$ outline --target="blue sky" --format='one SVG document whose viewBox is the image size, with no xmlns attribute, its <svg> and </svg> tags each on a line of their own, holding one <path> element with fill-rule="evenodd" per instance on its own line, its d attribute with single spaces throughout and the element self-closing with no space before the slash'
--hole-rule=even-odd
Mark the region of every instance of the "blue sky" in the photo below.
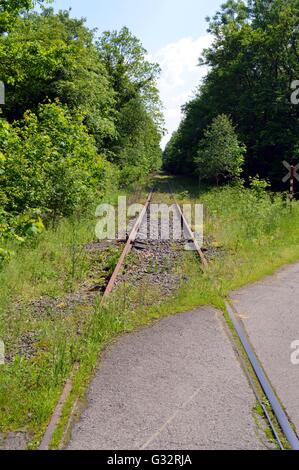
<svg viewBox="0 0 299 470">
<path fill-rule="evenodd" d="M 72 7 L 72 15 L 78 17 L 85 17 L 90 28 L 98 28 L 99 33 L 105 30 L 118 29 L 125 25 L 129 27 L 134 34 L 140 38 L 151 59 L 160 63 L 162 69 L 162 73 L 159 85 L 168 132 L 163 141 L 164 146 L 171 134 L 177 127 L 181 118 L 181 106 L 188 100 L 206 72 L 204 68 L 197 67 L 197 61 L 203 48 L 210 44 L 211 39 L 206 32 L 207 24 L 205 20 L 206 16 L 212 16 L 225 0 L 55 0 L 53 5 L 56 10 Z"/>
</svg>

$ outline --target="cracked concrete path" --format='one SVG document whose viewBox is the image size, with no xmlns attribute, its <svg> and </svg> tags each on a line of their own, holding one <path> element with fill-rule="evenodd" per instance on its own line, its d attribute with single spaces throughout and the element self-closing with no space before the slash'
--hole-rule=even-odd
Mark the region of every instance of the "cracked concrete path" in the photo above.
<svg viewBox="0 0 299 470">
<path fill-rule="evenodd" d="M 193 311 L 160 320 L 152 326 L 121 337 L 107 349 L 101 360 L 87 396 L 88 404 L 79 421 L 74 427 L 68 449 L 88 450 L 93 449 L 109 450 L 144 449 L 184 450 L 197 449 L 264 449 L 268 447 L 263 442 L 253 414 L 255 398 L 235 354 L 226 330 L 222 314 L 211 308 L 204 307 Z"/>
<path fill-rule="evenodd" d="M 234 305 L 245 326 L 251 342 L 270 380 L 285 408 L 287 413 L 294 424 L 299 436 L 299 365 L 292 364 L 291 359 L 292 350 L 290 345 L 295 341 L 299 341 L 299 298 L 298 294 L 299 278 L 299 263 L 295 263 L 280 270 L 261 281 L 243 288 L 231 294 Z"/>
</svg>

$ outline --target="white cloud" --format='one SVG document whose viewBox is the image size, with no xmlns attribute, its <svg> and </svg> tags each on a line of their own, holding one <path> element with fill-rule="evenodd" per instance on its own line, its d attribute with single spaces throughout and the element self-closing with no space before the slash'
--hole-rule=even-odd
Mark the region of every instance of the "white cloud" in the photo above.
<svg viewBox="0 0 299 470">
<path fill-rule="evenodd" d="M 181 111 L 181 106 L 187 102 L 192 96 L 195 89 L 207 72 L 207 68 L 202 66 L 198 67 L 198 60 L 201 55 L 203 50 L 211 45 L 213 39 L 209 34 L 196 39 L 188 38 L 183 38 L 164 47 L 151 56 L 151 59 L 159 63 L 163 72 L 159 81 L 159 87 L 161 96 L 165 109 L 165 114 L 167 133 L 162 142 L 163 148 L 168 141 L 171 135 L 177 128 L 180 122 L 182 116 Z"/>
</svg>

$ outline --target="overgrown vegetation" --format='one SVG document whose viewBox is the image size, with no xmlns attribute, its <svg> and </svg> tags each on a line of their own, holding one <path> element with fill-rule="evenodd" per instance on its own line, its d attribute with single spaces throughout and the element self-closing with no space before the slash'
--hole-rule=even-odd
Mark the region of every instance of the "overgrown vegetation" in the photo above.
<svg viewBox="0 0 299 470">
<path fill-rule="evenodd" d="M 1 107 L 0 136 L 0 337 L 5 343 L 6 364 L 1 368 L 0 395 L 1 432 L 20 431 L 35 442 L 42 434 L 59 396 L 64 382 L 76 361 L 86 364 L 85 374 L 102 341 L 121 329 L 123 322 L 119 320 L 115 323 L 95 315 L 96 300 L 111 274 L 118 259 L 121 244 L 107 247 L 94 243 L 95 209 L 105 195 L 105 202 L 115 202 L 120 187 L 123 194 L 138 181 L 139 196 L 134 195 L 134 201 L 143 201 L 142 183 L 146 182 L 149 174 L 159 168 L 161 161 L 160 141 L 163 131 L 163 120 L 156 82 L 160 68 L 146 59 L 147 52 L 126 27 L 119 31 L 106 32 L 100 37 L 86 27 L 84 20 L 72 18 L 67 10 L 56 13 L 45 5 L 52 1 L 0 0 L 0 79 L 5 85 L 5 105 Z M 38 4 L 41 8 L 40 14 L 32 10 Z"/>
<path fill-rule="evenodd" d="M 184 118 L 167 147 L 164 157 L 166 169 L 177 174 L 194 174 L 200 141 L 204 136 L 204 132 L 216 116 L 223 114 L 230 116 L 239 133 L 240 141 L 246 145 L 247 151 L 244 170 L 245 177 L 258 175 L 262 178 L 268 178 L 276 189 L 282 189 L 282 161 L 297 162 L 298 158 L 299 108 L 291 103 L 292 83 L 299 75 L 298 11 L 299 7 L 299 0 L 228 0 L 214 18 L 209 19 L 209 30 L 214 39 L 212 46 L 205 51 L 199 63 L 209 65 L 209 73 L 193 99 L 184 106 Z"/>
<path fill-rule="evenodd" d="M 1 366 L 0 387 L 0 409 L 1 423 L 0 432 L 19 431 L 27 433 L 27 441 L 38 439 L 44 431 L 65 381 L 72 369 L 74 363 L 87 361 L 91 353 L 90 346 L 98 348 L 102 338 L 119 331 L 119 326 L 109 323 L 109 333 L 101 327 L 102 320 L 105 324 L 106 320 L 95 316 L 95 309 L 103 289 L 117 262 L 122 244 L 103 245 L 94 241 L 93 237 L 96 220 L 89 211 L 84 217 L 75 215 L 63 220 L 58 226 L 43 232 L 38 239 L 31 239 L 30 245 L 15 247 L 16 253 L 0 272 L 0 337 L 5 343 L 6 364 Z M 116 194 L 111 194 L 108 199 L 111 203 L 115 203 Z"/>
<path fill-rule="evenodd" d="M 41 232 L 44 223 L 55 222 L 62 216 L 68 216 L 76 211 L 84 209 L 92 198 L 96 205 L 112 183 L 114 188 L 142 179 L 160 166 L 161 158 L 160 142 L 163 125 L 156 81 L 160 68 L 146 59 L 146 51 L 126 27 L 120 31 L 106 32 L 99 38 L 85 26 L 84 20 L 73 19 L 66 10 L 54 15 L 53 9 L 42 7 L 41 13 L 25 11 L 38 2 L 9 0 L 0 2 L 0 79 L 5 83 L 6 103 L 2 110 L 0 125 L 0 254 L 2 260 L 9 255 L 4 242 L 9 238 L 14 238 L 20 243 L 27 235 Z"/>
<path fill-rule="evenodd" d="M 123 332 L 127 332 L 139 327 L 148 325 L 164 316 L 190 310 L 202 305 L 211 305 L 224 310 L 224 303 L 230 291 L 272 273 L 282 265 L 297 260 L 299 256 L 299 206 L 296 202 L 292 205 L 282 196 L 266 192 L 265 183 L 257 179 L 252 180 L 251 189 L 245 188 L 240 182 L 232 187 L 215 188 L 210 190 L 204 189 L 190 179 L 174 178 L 171 184 L 180 203 L 203 202 L 205 209 L 205 253 L 209 261 L 208 269 L 202 272 L 197 254 L 193 252 L 186 252 L 180 263 L 180 272 L 184 274 L 185 279 L 178 290 L 172 293 L 171 297 L 162 299 L 160 294 L 154 290 L 125 285 L 119 286 L 105 307 L 96 307 L 96 315 L 102 326 L 102 335 L 96 328 L 93 338 L 89 344 L 90 353 L 75 377 L 73 392 L 66 404 L 63 417 L 52 442 L 53 449 L 58 447 L 75 399 L 84 397 L 91 373 L 97 364 L 98 354 L 112 337 Z M 168 178 L 163 178 L 158 180 L 156 197 L 173 203 L 172 197 L 169 193 Z M 130 300 L 133 300 L 134 309 Z"/>
<path fill-rule="evenodd" d="M 256 178 L 252 179 L 250 188 L 245 188 L 242 182 L 238 182 L 234 185 L 208 189 L 201 187 L 193 180 L 189 178 L 184 180 L 178 178 L 175 185 L 177 194 L 182 194 L 181 202 L 185 203 L 198 201 L 204 205 L 205 213 L 205 242 L 204 247 L 208 250 L 206 254 L 210 259 L 209 268 L 205 273 L 199 273 L 196 266 L 191 279 L 173 303 L 173 310 L 187 309 L 198 305 L 211 304 L 223 308 L 223 302 L 230 291 L 248 283 L 252 282 L 272 273 L 281 266 L 299 260 L 299 204 L 295 202 L 291 203 L 287 194 L 270 193 L 267 189 L 267 183 Z M 191 266 L 187 269 L 192 272 Z"/>
<path fill-rule="evenodd" d="M 194 99 L 185 106 L 185 117 L 167 147 L 164 157 L 165 167 L 172 172 L 198 174 L 202 180 L 199 187 L 196 179 L 173 179 L 175 193 L 180 202 L 202 202 L 205 208 L 205 250 L 210 263 L 207 270 L 202 273 L 195 253 L 186 253 L 186 263 L 180 267 L 186 279 L 170 300 L 152 289 L 120 287 L 108 305 L 100 307 L 98 299 L 117 261 L 121 245 L 106 247 L 95 243 L 93 210 L 104 196 L 116 198 L 118 189 L 138 182 L 138 187 L 161 163 L 160 139 L 163 132 L 163 122 L 156 82 L 160 68 L 146 59 L 146 50 L 127 28 L 105 33 L 99 38 L 85 26 L 84 21 L 71 18 L 69 12 L 54 13 L 51 8 L 43 8 L 39 14 L 30 10 L 34 5 L 48 3 L 23 0 L 0 0 L 0 78 L 6 84 L 6 104 L 3 108 L 0 124 L 0 338 L 5 341 L 7 363 L 1 368 L 0 387 L 0 431 L 23 431 L 29 433 L 32 447 L 36 447 L 56 403 L 64 383 L 75 363 L 80 363 L 71 397 L 64 412 L 63 425 L 67 420 L 74 397 L 83 395 L 101 350 L 116 335 L 151 322 L 161 317 L 202 305 L 213 305 L 221 309 L 229 291 L 272 272 L 281 265 L 299 259 L 299 206 L 285 195 L 269 192 L 270 182 L 255 175 L 267 176 L 274 183 L 281 179 L 279 167 L 283 158 L 292 161 L 298 155 L 297 139 L 298 111 L 289 104 L 290 81 L 297 72 L 297 0 L 275 0 L 229 1 L 210 23 L 215 39 L 213 46 L 205 52 L 204 61 L 211 67 L 207 79 Z M 159 187 L 161 200 L 172 203 L 167 183 L 162 177 Z M 220 183 L 231 181 L 231 186 L 204 189 L 203 182 Z M 57 446 L 63 430 L 60 425 L 52 446 Z M 141 191 L 133 202 L 144 202 L 146 193 Z M 244 161 L 246 184 L 240 178 Z M 134 297 L 134 309 L 128 300 Z"/>
</svg>

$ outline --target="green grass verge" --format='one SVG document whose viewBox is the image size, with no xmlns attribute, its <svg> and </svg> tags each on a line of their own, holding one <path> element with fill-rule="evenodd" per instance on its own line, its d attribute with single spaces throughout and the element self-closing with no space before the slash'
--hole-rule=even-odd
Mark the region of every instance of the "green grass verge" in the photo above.
<svg viewBox="0 0 299 470">
<path fill-rule="evenodd" d="M 95 226 L 97 221 L 94 206 L 87 214 L 74 216 L 64 220 L 55 228 L 47 230 L 37 238 L 21 246 L 13 246 L 15 254 L 11 261 L 0 271 L 0 338 L 5 344 L 6 364 L 1 366 L 0 383 L 0 432 L 27 432 L 34 446 L 43 433 L 59 397 L 66 379 L 70 374 L 73 364 L 89 354 L 89 344 L 93 337 L 94 305 L 81 299 L 88 287 L 102 282 L 104 277 L 112 273 L 119 256 L 120 246 L 92 254 L 84 247 L 95 240 Z M 105 201 L 116 203 L 118 193 L 107 194 Z M 147 192 L 139 188 L 138 196 L 142 202 Z M 135 190 L 127 192 L 128 200 L 136 197 Z"/>
<path fill-rule="evenodd" d="M 299 205 L 295 202 L 292 207 L 282 198 L 267 194 L 259 188 L 245 189 L 239 186 L 207 190 L 200 188 L 190 180 L 170 179 L 179 202 L 203 202 L 205 209 L 205 235 L 207 248 L 214 254 L 208 269 L 202 273 L 195 253 L 188 253 L 181 268 L 188 278 L 171 298 L 159 305 L 155 304 L 156 292 L 149 291 L 147 297 L 141 295 L 139 304 L 132 311 L 128 299 L 131 294 L 124 288 L 119 288 L 106 307 L 80 304 L 59 313 L 56 308 L 48 311 L 46 315 L 35 315 L 29 303 L 45 296 L 63 298 L 68 293 L 76 292 L 81 282 L 89 276 L 94 260 L 87 257 L 81 246 L 92 241 L 95 222 L 93 217 L 77 220 L 65 220 L 56 230 L 46 232 L 35 246 L 20 248 L 16 256 L 0 274 L 1 289 L 0 300 L 0 313 L 1 325 L 0 336 L 11 351 L 20 348 L 20 337 L 27 341 L 33 336 L 35 340 L 32 346 L 35 350 L 33 356 L 28 358 L 18 354 L 1 369 L 0 386 L 0 413 L 1 431 L 26 431 L 32 434 L 30 448 L 36 448 L 74 363 L 79 361 L 80 367 L 74 378 L 73 390 L 64 408 L 63 415 L 52 441 L 52 448 L 58 447 L 75 400 L 83 397 L 98 360 L 99 355 L 111 340 L 121 334 L 150 324 L 155 320 L 167 315 L 192 309 L 201 305 L 211 305 L 223 309 L 225 299 L 230 291 L 274 272 L 279 266 L 299 260 Z M 156 199 L 172 202 L 167 178 L 159 177 L 157 181 L 158 194 Z M 110 260 L 116 253 L 111 253 L 100 262 L 104 266 L 111 266 Z M 140 200 L 144 200 L 145 193 L 140 193 Z"/>
<path fill-rule="evenodd" d="M 203 305 L 211 305 L 224 310 L 224 301 L 230 291 L 273 272 L 281 266 L 299 259 L 299 205 L 295 203 L 291 206 L 282 198 L 269 195 L 258 189 L 249 190 L 238 187 L 203 190 L 189 180 L 170 178 L 176 197 L 181 203 L 200 202 L 205 206 L 205 224 L 207 247 L 215 249 L 215 255 L 205 272 L 201 271 L 196 253 L 186 253 L 184 264 L 179 268 L 189 276 L 174 296 L 160 304 L 150 303 L 148 298 L 132 311 L 128 308 L 128 298 L 132 292 L 126 292 L 123 296 L 120 289 L 113 295 L 105 313 L 100 309 L 97 314 L 109 320 L 105 327 L 106 334 L 104 342 L 95 340 L 93 360 L 88 362 L 78 373 L 74 383 L 74 392 L 67 402 L 62 420 L 54 436 L 52 447 L 57 449 L 75 397 L 83 397 L 90 375 L 97 363 L 99 353 L 116 334 L 131 331 L 136 328 L 147 326 L 164 316 L 188 310 Z M 158 192 L 155 196 L 155 200 L 161 200 L 173 203 L 168 184 L 169 178 L 159 177 L 156 182 Z M 117 326 L 117 331 L 113 330 L 112 325 Z M 265 399 L 261 392 L 261 400 Z M 153 292 L 153 298 L 158 297 Z"/>
</svg>

